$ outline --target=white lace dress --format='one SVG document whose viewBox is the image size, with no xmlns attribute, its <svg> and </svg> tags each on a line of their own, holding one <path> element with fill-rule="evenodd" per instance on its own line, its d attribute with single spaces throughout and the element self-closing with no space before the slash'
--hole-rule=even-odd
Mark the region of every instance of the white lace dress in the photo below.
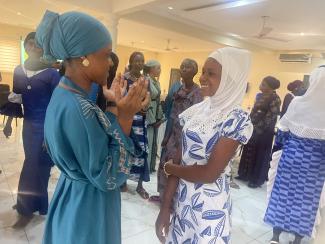
<svg viewBox="0 0 325 244">
<path fill-rule="evenodd" d="M 208 184 L 193 183 L 180 179 L 177 191 L 177 195 L 175 203 L 175 209 L 166 243 L 171 244 L 209 244 L 230 243 L 231 221 L 231 213 L 232 205 L 230 197 L 229 176 L 226 174 L 230 172 L 229 164 L 226 169 L 214 183 Z M 194 121 L 186 121 L 183 128 L 182 165 L 189 165 L 197 164 L 202 165 L 206 164 L 212 151 L 213 147 L 221 137 L 225 137 L 233 139 L 245 145 L 251 136 L 253 128 L 248 114 L 239 108 L 232 110 L 228 115 L 221 115 L 208 124 L 203 125 Z"/>
</svg>

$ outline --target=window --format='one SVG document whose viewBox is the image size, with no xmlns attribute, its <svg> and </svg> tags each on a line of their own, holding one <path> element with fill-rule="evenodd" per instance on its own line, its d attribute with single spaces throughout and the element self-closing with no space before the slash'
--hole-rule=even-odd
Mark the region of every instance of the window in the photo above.
<svg viewBox="0 0 325 244">
<path fill-rule="evenodd" d="M 0 39 L 0 71 L 5 72 L 13 72 L 16 66 L 20 64 L 20 41 L 16 41 L 10 40 Z"/>
</svg>

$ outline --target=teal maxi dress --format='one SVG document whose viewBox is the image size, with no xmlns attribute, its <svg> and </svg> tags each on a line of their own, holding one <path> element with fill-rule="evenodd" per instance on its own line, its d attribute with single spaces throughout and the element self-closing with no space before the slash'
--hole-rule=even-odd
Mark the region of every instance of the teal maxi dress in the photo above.
<svg viewBox="0 0 325 244">
<path fill-rule="evenodd" d="M 141 150 L 137 143 L 123 133 L 114 115 L 102 112 L 95 104 L 88 99 L 88 94 L 67 78 L 63 77 L 54 92 L 46 113 L 45 128 L 45 142 L 52 160 L 60 170 L 61 174 L 49 210 L 42 244 L 121 244 L 121 203 L 119 186 L 127 179 L 130 167 L 128 160 L 129 155 L 142 154 Z"/>
</svg>

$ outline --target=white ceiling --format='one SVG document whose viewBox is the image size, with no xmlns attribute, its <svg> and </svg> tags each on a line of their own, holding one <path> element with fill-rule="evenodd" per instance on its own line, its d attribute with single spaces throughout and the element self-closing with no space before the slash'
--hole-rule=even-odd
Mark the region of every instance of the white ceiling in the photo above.
<svg viewBox="0 0 325 244">
<path fill-rule="evenodd" d="M 76 0 L 68 0 L 64 1 L 56 0 L 27 0 L 29 1 L 21 0 L 0 0 L 0 12 L 1 10 L 0 18 L 0 22 L 3 23 L 19 26 L 31 28 L 36 28 L 42 17 L 44 13 L 47 9 L 57 12 L 61 13 L 67 11 L 83 11 L 98 17 L 99 13 L 101 13 L 91 8 L 86 8 L 82 5 L 72 4 L 79 2 Z M 80 4 L 84 1 L 79 0 Z"/>
<path fill-rule="evenodd" d="M 208 51 L 218 48 L 218 44 L 211 42 L 205 41 L 198 38 L 188 36 L 173 31 L 165 30 L 148 25 L 132 21 L 125 19 L 120 19 L 118 27 L 118 42 L 120 45 L 136 47 L 141 49 L 145 49 L 158 52 L 173 51 L 173 52 Z M 168 48 L 171 50 L 166 50 Z"/>
<path fill-rule="evenodd" d="M 281 50 L 286 49 L 290 50 L 299 49 L 304 49 L 325 50 L 325 0 L 256 0 L 236 1 L 232 0 L 233 4 L 227 4 L 228 0 L 208 0 L 204 1 L 190 0 L 178 0 L 176 1 L 167 1 L 155 6 L 147 7 L 146 10 L 160 15 L 190 24 L 194 24 L 206 29 L 223 35 L 234 36 L 239 35 L 239 39 L 268 48 Z M 261 16 L 269 16 L 265 26 L 273 28 L 269 35 L 271 37 L 287 40 L 289 42 L 282 42 L 271 40 L 260 40 L 252 37 L 259 33 L 262 27 L 262 20 Z M 189 8 L 204 6 L 210 4 L 219 4 L 215 7 L 210 7 L 189 11 L 185 10 Z M 244 6 L 233 6 L 241 2 Z M 167 10 L 171 5 L 175 9 Z"/>
<path fill-rule="evenodd" d="M 110 0 L 28 0 L 0 0 L 0 22 L 20 26 L 32 28 L 36 27 L 46 9 L 61 12 L 75 10 L 87 12 L 100 19 L 105 19 L 109 12 L 120 15 L 118 30 L 118 44 L 156 51 L 164 51 L 167 46 L 167 40 L 170 39 L 170 48 L 176 47 L 175 51 L 205 51 L 213 49 L 219 44 L 252 47 L 262 47 L 266 49 L 285 50 L 325 50 L 325 17 L 324 13 L 325 7 L 325 0 Z M 266 23 L 267 27 L 273 28 L 268 37 L 284 39 L 288 42 L 281 42 L 273 40 L 253 38 L 260 32 L 262 25 L 262 15 L 270 16 Z M 197 10 L 187 10 L 185 9 L 201 7 Z M 213 4 L 218 6 L 202 7 Z M 167 7 L 173 7 L 172 11 Z"/>
</svg>

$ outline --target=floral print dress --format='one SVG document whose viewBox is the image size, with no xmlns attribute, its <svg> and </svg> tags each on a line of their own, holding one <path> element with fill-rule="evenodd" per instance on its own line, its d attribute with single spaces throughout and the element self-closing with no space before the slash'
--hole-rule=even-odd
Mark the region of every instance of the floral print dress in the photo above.
<svg viewBox="0 0 325 244">
<path fill-rule="evenodd" d="M 195 183 L 180 179 L 177 191 L 177 195 L 171 225 L 166 243 L 171 244 L 209 244 L 230 243 L 232 202 L 230 196 L 229 178 L 230 166 L 228 165 L 222 174 L 212 183 L 207 184 Z M 182 165 L 191 165 L 195 164 L 202 165 L 207 164 L 209 158 L 214 146 L 219 140 L 222 137 L 230 138 L 244 144 L 248 142 L 253 130 L 249 115 L 238 107 L 227 114 L 222 114 L 211 123 L 206 125 L 207 128 L 196 128 L 185 121 L 182 136 Z"/>
</svg>

